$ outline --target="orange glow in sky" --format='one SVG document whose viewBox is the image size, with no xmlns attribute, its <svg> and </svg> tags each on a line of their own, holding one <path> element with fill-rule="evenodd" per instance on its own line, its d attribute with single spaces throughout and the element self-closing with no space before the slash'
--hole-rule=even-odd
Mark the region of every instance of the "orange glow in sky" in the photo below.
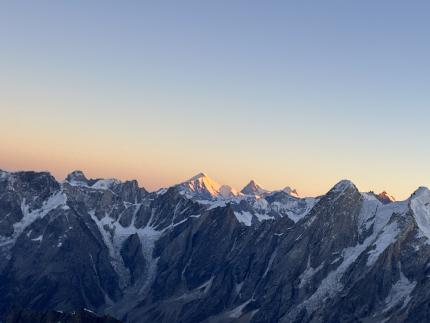
<svg viewBox="0 0 430 323">
<path fill-rule="evenodd" d="M 85 2 L 17 2 L 4 3 L 0 14 L 0 170 L 48 170 L 60 180 L 73 170 L 81 169 L 90 177 L 115 177 L 121 179 L 138 179 L 140 185 L 150 190 L 175 184 L 203 171 L 218 182 L 240 189 L 252 179 L 268 190 L 295 187 L 303 197 L 324 194 L 341 179 L 350 179 L 362 191 L 387 191 L 399 199 L 407 198 L 417 187 L 430 185 L 429 119 L 430 65 L 428 2 L 396 4 L 370 1 L 316 2 L 311 6 L 305 2 L 276 1 L 272 3 L 215 1 L 196 4 L 135 1 L 128 4 L 110 3 Z"/>
</svg>

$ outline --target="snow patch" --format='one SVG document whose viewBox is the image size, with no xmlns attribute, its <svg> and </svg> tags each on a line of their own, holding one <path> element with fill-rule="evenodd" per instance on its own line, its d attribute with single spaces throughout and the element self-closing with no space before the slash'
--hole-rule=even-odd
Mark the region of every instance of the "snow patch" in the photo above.
<svg viewBox="0 0 430 323">
<path fill-rule="evenodd" d="M 211 275 L 211 278 L 202 284 L 192 290 L 189 291 L 176 298 L 176 300 L 180 300 L 191 301 L 195 299 L 201 298 L 203 296 L 208 293 L 208 292 L 211 288 L 215 277 Z"/>
<path fill-rule="evenodd" d="M 106 190 L 110 189 L 113 185 L 118 184 L 121 182 L 115 179 L 102 179 L 100 180 L 99 180 L 91 186 L 92 188 L 102 190 Z"/>
<path fill-rule="evenodd" d="M 413 212 L 413 215 L 420 231 L 428 240 L 430 244 L 430 192 L 427 188 L 421 187 L 411 196 L 410 202 L 410 206 Z"/>
<path fill-rule="evenodd" d="M 272 266 L 274 260 L 277 254 L 277 250 L 275 250 L 272 254 L 270 258 L 267 266 L 263 275 L 263 277 L 264 279 L 267 275 Z"/>
<path fill-rule="evenodd" d="M 161 195 L 164 195 L 167 191 L 169 189 L 165 188 L 162 188 L 158 190 L 154 193 L 159 196 Z"/>
<path fill-rule="evenodd" d="M 60 208 L 64 210 L 68 210 L 69 208 L 66 203 L 67 203 L 67 196 L 62 192 L 60 191 L 50 196 L 47 200 L 43 202 L 42 207 L 38 209 L 30 211 L 30 207 L 26 203 L 25 199 L 22 200 L 21 205 L 21 209 L 23 216 L 21 220 L 13 225 L 14 231 L 12 237 L 5 239 L 0 240 L 0 246 L 4 246 L 6 245 L 13 244 L 16 240 L 27 227 L 31 225 L 34 221 L 45 216 L 50 212 L 55 209 Z"/>
<path fill-rule="evenodd" d="M 239 318 L 243 315 L 243 310 L 252 300 L 252 298 L 247 301 L 243 303 L 227 313 L 227 317 L 232 318 L 238 319 Z"/>
<path fill-rule="evenodd" d="M 317 268 L 313 268 L 310 264 L 310 257 L 308 257 L 307 266 L 307 267 L 303 273 L 299 276 L 300 282 L 299 287 L 302 288 L 306 285 L 306 284 L 318 271 L 322 269 L 324 263 L 320 264 Z"/>
<path fill-rule="evenodd" d="M 239 283 L 236 283 L 235 286 L 235 292 L 238 296 L 244 284 L 244 281 L 243 281 Z"/>
<path fill-rule="evenodd" d="M 408 305 L 411 299 L 410 295 L 417 283 L 415 281 L 411 282 L 407 278 L 400 269 L 400 278 L 392 287 L 389 294 L 384 301 L 386 306 L 385 311 L 389 310 L 398 304 L 402 302 L 402 308 Z"/>
<path fill-rule="evenodd" d="M 320 199 L 314 198 L 305 198 L 301 199 L 291 198 L 289 200 L 281 202 L 277 201 L 273 202 L 270 206 L 271 209 L 278 213 L 285 214 L 295 223 L 296 223 L 307 215 L 312 209 L 319 200 Z"/>
<path fill-rule="evenodd" d="M 90 211 L 90 215 L 92 219 L 96 224 L 102 236 L 104 243 L 108 249 L 112 265 L 119 275 L 121 280 L 120 285 L 124 288 L 128 286 L 130 282 L 130 274 L 123 261 L 120 251 L 123 243 L 132 235 L 136 233 L 141 243 L 143 255 L 148 264 L 146 276 L 139 282 L 138 293 L 146 293 L 155 278 L 158 259 L 153 257 L 153 252 L 156 242 L 165 231 L 175 227 L 185 221 L 181 221 L 174 223 L 162 230 L 157 230 L 153 225 L 152 217 L 144 228 L 136 228 L 135 224 L 136 216 L 141 204 L 133 204 L 128 207 L 133 207 L 136 209 L 134 213 L 131 225 L 124 227 L 119 223 L 120 216 L 117 221 L 106 215 L 100 220 L 95 216 L 95 210 Z M 199 215 L 193 215 L 191 218 L 199 217 Z"/>
<path fill-rule="evenodd" d="M 275 218 L 275 217 L 267 215 L 269 214 L 255 213 L 255 214 L 255 215 L 260 222 L 268 220 L 274 220 Z"/>
<path fill-rule="evenodd" d="M 32 241 L 42 241 L 43 237 L 43 235 L 41 235 L 33 239 L 30 240 Z"/>
<path fill-rule="evenodd" d="M 340 193 L 346 191 L 348 188 L 353 187 L 354 187 L 354 184 L 349 180 L 342 180 L 336 184 L 330 191 L 333 192 Z"/>
<path fill-rule="evenodd" d="M 93 311 L 87 308 L 84 308 L 83 310 L 92 314 L 96 315 L 97 314 Z"/>
<path fill-rule="evenodd" d="M 285 187 L 282 191 L 283 191 L 289 195 L 294 197 L 298 198 L 300 197 L 296 189 L 292 188 L 289 186 Z"/>
<path fill-rule="evenodd" d="M 263 198 L 259 199 L 258 199 L 253 203 L 253 207 L 258 210 L 263 211 L 267 211 L 269 206 L 269 203 Z"/>
<path fill-rule="evenodd" d="M 378 236 L 377 240 L 374 243 L 375 249 L 368 252 L 367 266 L 370 266 L 375 263 L 381 253 L 390 245 L 395 242 L 398 235 L 400 231 L 396 222 L 392 222 L 384 228 L 382 232 Z"/>
<path fill-rule="evenodd" d="M 372 199 L 364 199 L 362 209 L 360 213 L 375 209 L 375 213 L 371 216 L 362 214 L 359 215 L 359 219 L 372 221 L 370 227 L 374 228 L 372 234 L 365 239 L 363 243 L 343 249 L 339 257 L 342 259 L 342 262 L 322 280 L 316 291 L 307 299 L 293 310 L 287 315 L 289 319 L 294 319 L 301 309 L 305 308 L 309 310 L 314 311 L 325 298 L 331 297 L 342 290 L 343 287 L 342 278 L 344 274 L 348 269 L 358 258 L 361 254 L 367 250 L 370 246 L 375 245 L 375 249 L 369 252 L 368 265 L 376 261 L 381 252 L 393 242 L 394 242 L 398 232 L 397 222 L 388 223 L 394 214 L 404 214 L 408 208 L 407 202 L 396 202 L 384 205 L 380 202 L 380 207 L 376 208 Z M 313 275 L 315 272 L 308 267 L 307 276 Z M 366 203 L 372 203 L 371 207 Z M 348 184 L 344 184 L 343 188 Z"/>
<path fill-rule="evenodd" d="M 247 211 L 237 212 L 235 211 L 234 213 L 238 221 L 243 224 L 247 226 L 251 226 L 252 218 L 253 217 L 251 213 Z"/>
</svg>

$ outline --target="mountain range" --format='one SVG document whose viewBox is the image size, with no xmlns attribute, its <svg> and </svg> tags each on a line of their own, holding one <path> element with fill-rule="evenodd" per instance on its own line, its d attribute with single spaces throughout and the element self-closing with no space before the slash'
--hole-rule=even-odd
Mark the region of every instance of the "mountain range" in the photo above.
<svg viewBox="0 0 430 323">
<path fill-rule="evenodd" d="M 275 191 L 266 190 L 253 181 L 240 191 L 218 183 L 201 173 L 182 183 L 150 193 L 135 181 L 121 181 L 114 179 L 89 179 L 80 171 L 74 171 L 60 182 L 47 172 L 0 172 L 0 320 L 17 307 L 24 308 L 30 313 L 62 312 L 69 313 L 84 309 L 102 315 L 108 315 L 125 322 L 430 322 L 430 190 L 421 186 L 405 201 L 397 201 L 388 193 L 360 192 L 351 181 L 342 180 L 325 194 L 317 197 L 300 197 L 296 190 L 289 187 Z"/>
</svg>

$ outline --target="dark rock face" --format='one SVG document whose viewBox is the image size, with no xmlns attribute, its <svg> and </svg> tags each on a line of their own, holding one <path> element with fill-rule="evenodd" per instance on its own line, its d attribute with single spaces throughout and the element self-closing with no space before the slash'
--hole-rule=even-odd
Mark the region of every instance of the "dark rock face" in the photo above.
<svg viewBox="0 0 430 323">
<path fill-rule="evenodd" d="M 98 316 L 94 313 L 90 311 L 84 309 L 84 310 L 75 311 L 71 313 L 64 313 L 56 311 L 50 311 L 42 313 L 29 310 L 19 309 L 13 309 L 8 315 L 4 323 L 55 323 L 59 322 L 66 323 L 120 323 L 120 321 L 108 316 Z"/>
<path fill-rule="evenodd" d="M 66 180 L 66 181 L 70 183 L 75 182 L 84 184 L 88 184 L 89 182 L 89 181 L 86 177 L 82 171 L 76 170 L 67 175 Z"/>
<path fill-rule="evenodd" d="M 249 195 L 219 200 L 212 195 L 206 201 L 186 194 L 177 186 L 151 194 L 134 181 L 124 182 L 102 179 L 88 180 L 82 172 L 74 172 L 61 184 L 47 173 L 22 172 L 10 173 L 0 171 L 0 315 L 3 319 L 13 307 L 27 308 L 34 322 L 48 322 L 47 317 L 68 322 L 66 317 L 57 318 L 55 310 L 69 313 L 83 307 L 128 322 L 425 322 L 430 320 L 428 305 L 430 301 L 430 191 L 421 187 L 407 201 L 383 203 L 371 193 L 360 193 L 350 181 L 341 181 L 322 197 L 301 199 L 281 191 L 253 197 Z"/>
</svg>

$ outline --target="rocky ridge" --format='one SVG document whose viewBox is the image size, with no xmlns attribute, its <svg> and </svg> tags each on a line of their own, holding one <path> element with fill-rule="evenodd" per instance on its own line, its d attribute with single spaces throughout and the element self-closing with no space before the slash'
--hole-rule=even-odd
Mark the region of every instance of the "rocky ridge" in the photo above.
<svg viewBox="0 0 430 323">
<path fill-rule="evenodd" d="M 0 314 L 5 315 L 14 305 L 37 311 L 54 310 L 68 312 L 84 307 L 101 314 L 108 314 L 126 322 L 158 321 L 166 322 L 424 322 L 430 319 L 429 304 L 430 222 L 430 190 L 421 187 L 405 201 L 383 201 L 373 193 L 361 193 L 351 181 L 341 181 L 322 197 L 300 198 L 283 190 L 256 195 L 242 193 L 220 194 L 221 185 L 215 185 L 200 174 L 190 181 L 156 192 L 148 192 L 133 181 L 124 182 L 100 179 L 88 180 L 82 172 L 74 172 L 63 182 L 58 182 L 49 173 L 21 172 L 12 173 L 0 171 Z"/>
</svg>

